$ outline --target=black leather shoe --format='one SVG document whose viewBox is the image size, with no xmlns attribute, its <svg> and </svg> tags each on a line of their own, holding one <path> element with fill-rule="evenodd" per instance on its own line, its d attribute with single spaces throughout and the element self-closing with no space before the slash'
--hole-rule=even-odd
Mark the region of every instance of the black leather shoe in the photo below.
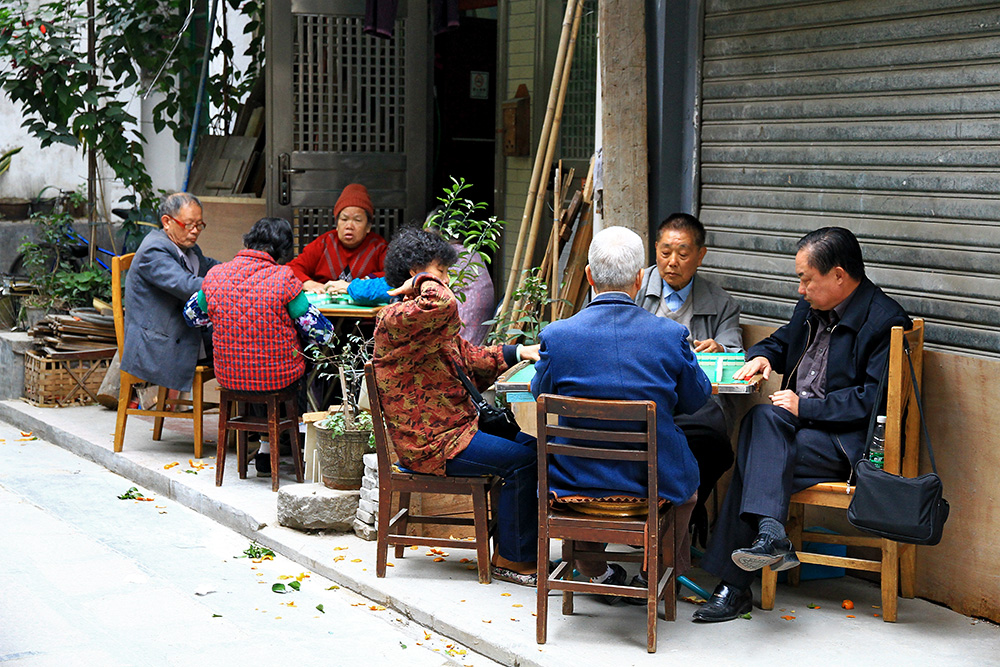
<svg viewBox="0 0 1000 667">
<path fill-rule="evenodd" d="M 736 550 L 732 553 L 732 559 L 737 566 L 746 571 L 755 571 L 770 566 L 777 571 L 791 568 L 799 564 L 791 542 L 786 538 L 775 540 L 765 534 L 759 534 L 756 540 L 750 547 Z"/>
<path fill-rule="evenodd" d="M 710 599 L 693 614 L 693 620 L 705 622 L 720 622 L 732 620 L 751 611 L 752 607 L 752 595 L 750 589 L 740 590 L 723 582 L 717 586 Z"/>
<path fill-rule="evenodd" d="M 612 585 L 622 586 L 626 585 L 627 574 L 624 568 L 615 562 L 609 565 L 613 573 L 602 583 Z M 621 596 L 611 595 L 601 595 L 600 597 L 608 604 L 613 606 L 630 599 Z"/>
</svg>

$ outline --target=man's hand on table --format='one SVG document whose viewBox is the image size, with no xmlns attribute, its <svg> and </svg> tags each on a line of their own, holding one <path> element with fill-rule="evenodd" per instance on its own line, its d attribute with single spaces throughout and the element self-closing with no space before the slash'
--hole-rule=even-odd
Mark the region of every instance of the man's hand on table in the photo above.
<svg viewBox="0 0 1000 667">
<path fill-rule="evenodd" d="M 762 373 L 764 381 L 768 380 L 771 372 L 771 365 L 768 359 L 759 355 L 750 360 L 734 373 L 733 377 L 737 380 L 747 380 L 757 374 Z"/>
<path fill-rule="evenodd" d="M 725 351 L 724 347 L 713 339 L 706 339 L 701 341 L 697 340 L 694 341 L 694 351 L 697 353 L 722 353 Z"/>
<path fill-rule="evenodd" d="M 535 362 L 540 360 L 539 352 L 540 348 L 539 343 L 534 345 L 522 345 L 519 350 L 520 359 Z"/>
</svg>

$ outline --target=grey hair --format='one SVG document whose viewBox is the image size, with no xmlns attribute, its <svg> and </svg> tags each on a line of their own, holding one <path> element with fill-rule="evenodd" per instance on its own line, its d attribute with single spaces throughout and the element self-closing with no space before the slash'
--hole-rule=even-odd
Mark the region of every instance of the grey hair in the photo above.
<svg viewBox="0 0 1000 667">
<path fill-rule="evenodd" d="M 625 290 L 633 285 L 637 275 L 644 266 L 645 253 L 642 240 L 634 231 L 620 226 L 612 226 L 600 231 L 593 239 L 588 252 L 588 260 L 595 289 L 599 292 Z"/>
<path fill-rule="evenodd" d="M 175 192 L 166 196 L 161 203 L 158 210 L 160 220 L 163 216 L 176 217 L 180 210 L 189 204 L 196 204 L 200 209 L 204 209 L 198 198 L 191 194 L 186 192 Z"/>
</svg>

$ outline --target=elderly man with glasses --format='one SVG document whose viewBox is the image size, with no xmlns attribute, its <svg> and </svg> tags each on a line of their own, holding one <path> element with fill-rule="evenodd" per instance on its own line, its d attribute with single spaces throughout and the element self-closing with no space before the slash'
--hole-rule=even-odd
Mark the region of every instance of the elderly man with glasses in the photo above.
<svg viewBox="0 0 1000 667">
<path fill-rule="evenodd" d="M 162 228 L 149 233 L 139 246 L 125 281 L 125 335 L 121 369 L 153 384 L 183 391 L 191 391 L 195 368 L 199 359 L 209 358 L 211 349 L 211 335 L 209 331 L 187 327 L 183 315 L 183 307 L 190 295 L 199 291 L 206 272 L 220 262 L 204 255 L 196 243 L 205 226 L 201 203 L 193 195 L 181 192 L 168 195 L 160 205 L 159 211 Z"/>
</svg>

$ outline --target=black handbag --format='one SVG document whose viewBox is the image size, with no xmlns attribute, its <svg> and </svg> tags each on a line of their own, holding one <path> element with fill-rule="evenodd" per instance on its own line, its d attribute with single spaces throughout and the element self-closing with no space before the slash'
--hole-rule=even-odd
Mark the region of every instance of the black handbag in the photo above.
<svg viewBox="0 0 1000 667">
<path fill-rule="evenodd" d="M 485 433 L 513 441 L 521 430 L 512 412 L 508 407 L 502 409 L 488 403 L 456 362 L 455 369 L 459 379 L 469 394 L 478 412 L 478 429 Z"/>
<path fill-rule="evenodd" d="M 940 542 L 944 525 L 949 515 L 950 505 L 943 497 L 943 485 L 937 473 L 932 447 L 923 412 L 922 404 L 908 345 L 904 338 L 904 349 L 909 365 L 916 402 L 933 472 L 913 478 L 898 476 L 875 467 L 867 458 L 874 430 L 877 408 L 873 410 L 868 432 L 868 446 L 864 456 L 855 467 L 855 491 L 847 512 L 849 522 L 858 529 L 899 542 L 924 545 L 935 545 Z M 881 397 L 888 370 L 888 361 L 876 395 Z"/>
</svg>

